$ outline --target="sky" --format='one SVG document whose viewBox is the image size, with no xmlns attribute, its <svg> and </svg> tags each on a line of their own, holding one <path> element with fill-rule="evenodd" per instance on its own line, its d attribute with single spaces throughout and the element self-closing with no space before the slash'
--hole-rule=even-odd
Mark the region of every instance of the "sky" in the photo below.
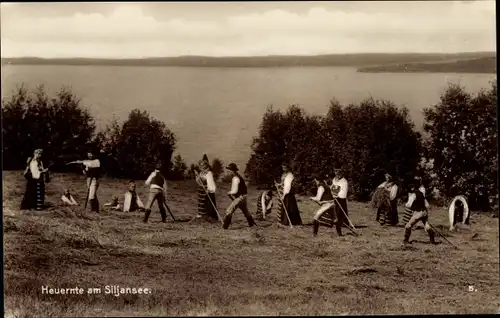
<svg viewBox="0 0 500 318">
<path fill-rule="evenodd" d="M 1 57 L 33 56 L 49 58 L 68 57 L 135 58 L 192 55 L 222 56 L 306 55 L 349 53 L 390 53 L 409 52 L 424 53 L 428 52 L 443 53 L 481 51 L 496 51 L 496 41 L 495 0 L 478 1 L 356 1 L 294 2 L 218 2 L 84 3 L 1 3 Z"/>
</svg>

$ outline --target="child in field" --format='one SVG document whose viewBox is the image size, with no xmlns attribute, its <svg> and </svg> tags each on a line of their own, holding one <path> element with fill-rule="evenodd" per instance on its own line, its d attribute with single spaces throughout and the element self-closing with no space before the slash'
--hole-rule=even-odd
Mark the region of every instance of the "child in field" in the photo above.
<svg viewBox="0 0 500 318">
<path fill-rule="evenodd" d="M 104 207 L 114 210 L 120 210 L 121 206 L 118 201 L 118 197 L 116 196 L 114 196 L 111 201 L 105 204 L 104 203 Z"/>
<path fill-rule="evenodd" d="M 78 204 L 71 194 L 69 189 L 66 189 L 63 193 L 61 197 L 61 199 L 65 205 L 75 206 L 78 205 Z"/>
</svg>

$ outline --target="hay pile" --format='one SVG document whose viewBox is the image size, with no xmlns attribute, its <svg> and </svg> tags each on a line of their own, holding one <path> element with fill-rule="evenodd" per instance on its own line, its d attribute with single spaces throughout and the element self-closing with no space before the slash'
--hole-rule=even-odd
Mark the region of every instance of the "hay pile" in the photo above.
<svg viewBox="0 0 500 318">
<path fill-rule="evenodd" d="M 377 188 L 374 192 L 371 199 L 371 205 L 374 209 L 383 208 L 390 208 L 390 200 L 389 191 L 388 191 L 384 188 Z"/>
</svg>

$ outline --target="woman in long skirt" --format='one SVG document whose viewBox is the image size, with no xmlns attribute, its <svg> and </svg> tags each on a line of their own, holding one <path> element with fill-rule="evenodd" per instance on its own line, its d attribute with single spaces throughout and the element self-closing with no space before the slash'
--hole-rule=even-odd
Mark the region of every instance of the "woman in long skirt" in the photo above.
<svg viewBox="0 0 500 318">
<path fill-rule="evenodd" d="M 281 179 L 281 183 L 279 189 L 279 194 L 281 198 L 279 201 L 279 208 L 278 221 L 283 225 L 289 225 L 288 217 L 293 225 L 301 225 L 302 223 L 300 213 L 295 196 L 294 181 L 294 176 L 288 164 L 282 164 L 283 173 Z"/>
<path fill-rule="evenodd" d="M 27 164 L 25 172 L 25 177 L 27 180 L 27 184 L 25 194 L 21 203 L 21 209 L 24 210 L 30 209 L 43 210 L 45 203 L 45 189 L 44 174 L 47 173 L 48 169 L 44 169 L 43 164 L 41 158 L 43 151 L 42 149 L 38 149 L 34 151 L 33 158 L 29 158 Z"/>
<path fill-rule="evenodd" d="M 215 199 L 216 186 L 212 171 L 209 164 L 207 160 L 202 160 L 199 165 L 200 165 L 201 172 L 196 176 L 196 180 L 198 184 L 198 216 L 206 220 L 211 221 L 218 221 L 219 219 L 216 209 L 216 197 Z"/>
</svg>

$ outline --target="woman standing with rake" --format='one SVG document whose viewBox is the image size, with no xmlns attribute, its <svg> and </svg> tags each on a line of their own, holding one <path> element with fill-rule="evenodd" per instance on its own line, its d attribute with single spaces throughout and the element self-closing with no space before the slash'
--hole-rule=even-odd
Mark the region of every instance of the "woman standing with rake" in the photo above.
<svg viewBox="0 0 500 318">
<path fill-rule="evenodd" d="M 291 170 L 290 165 L 285 163 L 282 166 L 283 173 L 281 179 L 281 183 L 277 186 L 280 206 L 279 207 L 278 222 L 283 225 L 301 225 L 302 223 L 300 213 L 295 196 L 294 181 L 295 178 Z"/>
<path fill-rule="evenodd" d="M 201 218 L 207 221 L 215 222 L 219 220 L 218 212 L 217 210 L 215 194 L 216 190 L 216 186 L 213 174 L 206 155 L 205 154 L 203 158 L 200 162 L 199 165 L 201 172 L 196 174 L 196 181 L 198 185 L 198 213 L 197 218 Z"/>
<path fill-rule="evenodd" d="M 27 180 L 26 192 L 21 203 L 21 210 L 33 209 L 40 210 L 44 209 L 45 201 L 45 177 L 48 170 L 44 168 L 42 163 L 41 158 L 43 151 L 42 149 L 36 149 L 34 153 L 32 158 L 28 158 L 27 162 L 27 166 L 25 170 L 24 175 Z"/>
</svg>

